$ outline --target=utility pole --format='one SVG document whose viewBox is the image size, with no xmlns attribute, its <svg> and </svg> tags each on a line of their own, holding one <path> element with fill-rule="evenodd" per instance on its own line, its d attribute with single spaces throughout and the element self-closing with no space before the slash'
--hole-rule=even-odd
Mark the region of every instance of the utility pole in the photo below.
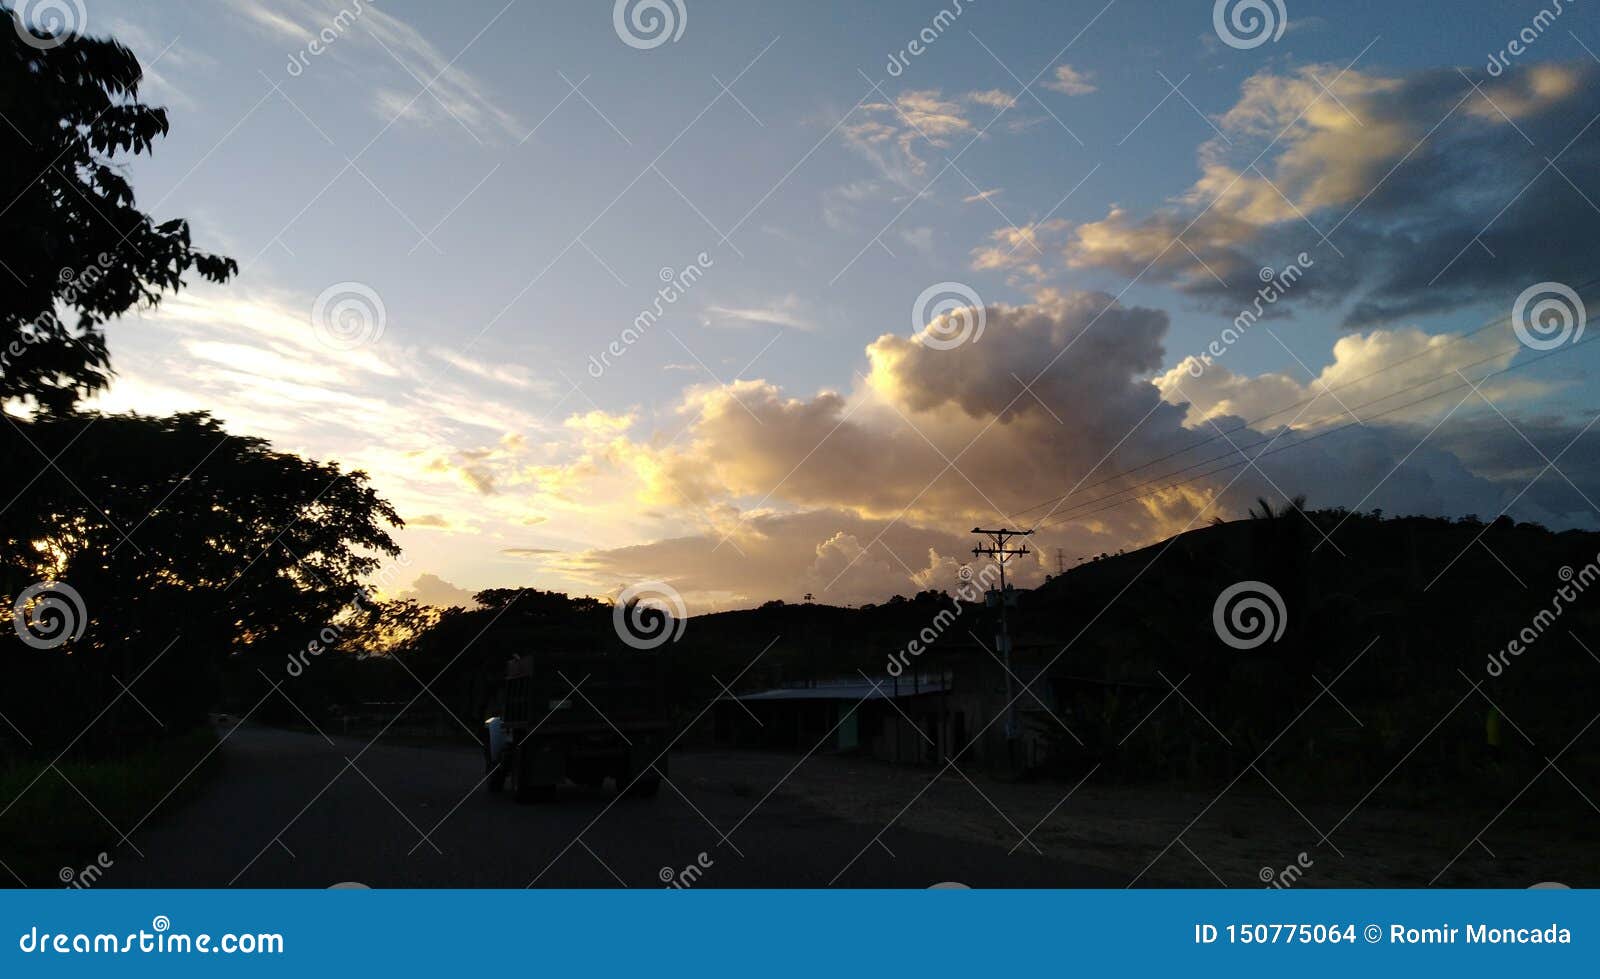
<svg viewBox="0 0 1600 979">
<path fill-rule="evenodd" d="M 1028 546 L 1007 547 L 1011 538 L 1031 536 L 1034 530 L 987 530 L 975 527 L 971 533 L 988 536 L 992 543 L 988 546 L 976 546 L 972 552 L 975 556 L 992 556 L 1000 568 L 1001 587 L 998 592 L 989 591 L 990 601 L 999 606 L 1000 628 L 997 638 L 1006 673 L 1007 707 L 1005 726 L 1005 733 L 1009 743 L 1013 743 L 1018 736 L 1015 703 L 1017 697 L 1011 661 L 1012 644 L 1009 633 L 1007 607 L 1016 599 L 1006 580 L 1006 564 L 1010 557 L 1030 553 Z"/>
<path fill-rule="evenodd" d="M 1057 547 L 1058 570 L 1058 574 L 1064 574 L 1065 569 L 1064 560 L 1064 553 L 1063 549 Z"/>
</svg>

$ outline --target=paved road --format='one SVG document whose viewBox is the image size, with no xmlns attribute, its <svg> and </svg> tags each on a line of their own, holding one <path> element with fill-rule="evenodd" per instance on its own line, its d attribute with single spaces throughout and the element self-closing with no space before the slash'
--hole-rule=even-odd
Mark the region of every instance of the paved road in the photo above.
<svg viewBox="0 0 1600 979">
<path fill-rule="evenodd" d="M 477 787 L 482 775 L 481 757 L 471 748 L 423 748 L 374 744 L 352 764 L 367 742 L 247 726 L 235 730 L 222 748 L 223 768 L 196 796 L 151 821 L 136 840 L 145 858 L 123 851 L 104 883 L 120 887 L 166 886 L 323 887 L 350 880 L 376 887 L 660 887 L 663 868 L 682 868 L 704 853 L 709 863 L 696 887 L 924 887 L 947 880 L 978 887 L 1123 886 L 1127 880 L 1100 870 L 1050 861 L 1028 851 L 961 841 L 893 828 L 874 844 L 879 827 L 845 822 L 778 792 L 760 804 L 769 784 L 741 793 L 716 788 L 716 756 L 674 755 L 671 776 L 683 794 L 664 784 L 658 799 L 617 799 L 611 790 L 564 787 L 556 803 L 523 806 Z"/>
</svg>

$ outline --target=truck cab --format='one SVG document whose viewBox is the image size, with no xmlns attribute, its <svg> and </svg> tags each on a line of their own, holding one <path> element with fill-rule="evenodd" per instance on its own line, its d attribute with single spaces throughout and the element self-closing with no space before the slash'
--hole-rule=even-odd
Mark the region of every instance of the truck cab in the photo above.
<svg viewBox="0 0 1600 979">
<path fill-rule="evenodd" d="M 510 657 L 506 665 L 502 712 L 485 722 L 486 786 L 494 793 L 509 786 L 519 801 L 552 800 L 563 777 L 580 786 L 599 787 L 609 775 L 621 794 L 653 798 L 666 772 L 669 724 L 663 663 L 658 655 L 631 651 L 625 654 L 527 654 Z"/>
</svg>

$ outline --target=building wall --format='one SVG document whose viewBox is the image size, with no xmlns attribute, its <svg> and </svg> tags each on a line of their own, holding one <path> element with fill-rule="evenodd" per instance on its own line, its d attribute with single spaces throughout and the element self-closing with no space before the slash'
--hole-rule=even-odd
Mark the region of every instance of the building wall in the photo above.
<svg viewBox="0 0 1600 979">
<path fill-rule="evenodd" d="M 720 744 L 790 751 L 854 751 L 887 762 L 938 767 L 959 752 L 962 767 L 996 768 L 1039 764 L 1048 742 L 1028 720 L 1029 713 L 1049 724 L 1040 705 L 1056 710 L 1049 682 L 1034 683 L 1033 696 L 1022 694 L 1017 701 L 1020 733 L 1014 751 L 1005 738 L 1003 714 L 1007 703 L 1005 671 L 996 663 L 967 662 L 940 673 L 938 682 L 904 675 L 894 686 L 901 695 L 889 700 L 856 701 L 835 699 L 748 701 L 744 704 L 763 722 L 757 726 L 738 704 L 724 701 L 716 705 L 716 741 Z M 839 719 L 854 706 L 857 717 L 853 726 Z M 1033 671 L 1016 668 L 1018 677 L 1031 676 Z"/>
</svg>

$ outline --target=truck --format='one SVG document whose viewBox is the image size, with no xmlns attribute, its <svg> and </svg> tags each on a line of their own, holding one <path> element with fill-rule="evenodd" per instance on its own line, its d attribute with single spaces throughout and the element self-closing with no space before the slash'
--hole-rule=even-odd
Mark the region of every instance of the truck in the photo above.
<svg viewBox="0 0 1600 979">
<path fill-rule="evenodd" d="M 654 797 L 667 772 L 670 723 L 663 660 L 656 654 L 634 652 L 629 654 L 581 654 L 537 653 L 512 656 L 506 664 L 501 713 L 485 720 L 485 786 L 493 793 L 510 790 L 520 802 L 552 801 L 563 777 L 580 786 L 599 788 L 607 777 L 614 778 L 617 790 L 627 796 Z"/>
</svg>

